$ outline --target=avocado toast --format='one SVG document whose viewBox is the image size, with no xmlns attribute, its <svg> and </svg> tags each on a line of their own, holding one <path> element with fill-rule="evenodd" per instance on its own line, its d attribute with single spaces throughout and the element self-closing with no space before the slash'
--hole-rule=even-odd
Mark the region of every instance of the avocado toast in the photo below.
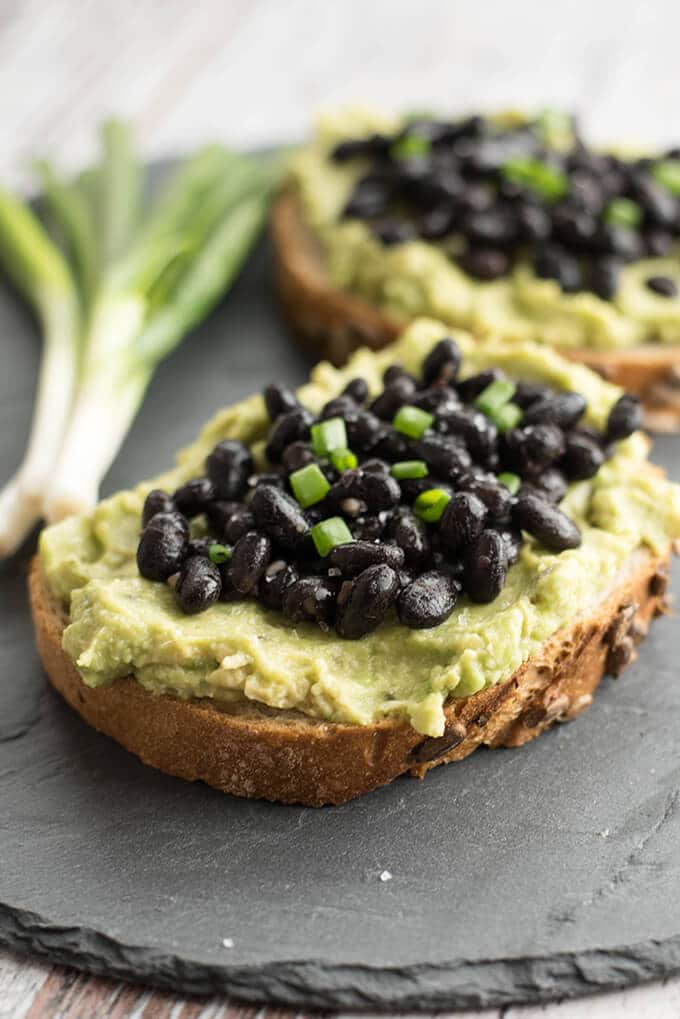
<svg viewBox="0 0 680 1019">
<path fill-rule="evenodd" d="M 395 337 L 408 320 L 423 313 L 480 336 L 495 335 L 550 344 L 570 358 L 584 362 L 606 378 L 643 397 L 649 426 L 666 431 L 677 427 L 680 410 L 680 161 L 677 149 L 650 157 L 598 152 L 587 146 L 570 118 L 553 114 L 530 118 L 516 113 L 454 120 L 391 117 L 351 109 L 322 117 L 314 140 L 293 157 L 289 182 L 273 209 L 272 228 L 280 295 L 286 315 L 309 350 L 339 363 L 359 344 L 378 348 Z"/>
<path fill-rule="evenodd" d="M 479 745 L 521 745 L 559 718 L 572 718 L 592 702 L 592 692 L 605 670 L 617 673 L 632 656 L 653 615 L 664 610 L 670 546 L 680 536 L 680 493 L 646 462 L 646 439 L 638 432 L 624 438 L 635 424 L 634 402 L 584 368 L 532 344 L 477 343 L 464 333 L 443 341 L 445 330 L 433 321 L 416 322 L 391 349 L 375 354 L 361 350 L 343 371 L 319 364 L 299 394 L 299 407 L 273 407 L 272 393 L 224 410 L 205 429 L 194 445 L 180 455 L 177 468 L 137 489 L 117 494 L 89 516 L 72 518 L 44 532 L 30 587 L 39 651 L 52 682 L 84 719 L 115 738 L 147 763 L 188 779 L 200 779 L 233 794 L 320 805 L 338 803 L 390 781 L 407 770 L 422 776 L 433 765 L 464 757 Z M 316 464 L 332 483 L 320 502 L 304 510 L 310 532 L 328 522 L 330 511 L 320 508 L 346 476 L 365 481 L 378 457 L 350 432 L 360 460 L 358 469 L 334 456 L 340 448 L 328 446 L 340 394 L 350 387 L 359 401 L 357 378 L 366 382 L 371 408 L 395 425 L 376 425 L 381 440 L 403 440 L 420 456 L 406 461 L 399 445 L 384 476 L 401 477 L 399 503 L 382 512 L 386 541 L 357 527 L 368 527 L 355 488 L 341 493 L 334 509 L 358 545 L 371 539 L 377 549 L 392 549 L 393 568 L 384 561 L 357 574 L 346 569 L 336 551 L 351 544 L 322 528 L 315 548 L 334 565 L 309 564 L 309 579 L 331 588 L 335 602 L 328 614 L 304 597 L 299 607 L 284 600 L 285 613 L 270 607 L 265 592 L 267 569 L 277 562 L 271 552 L 257 572 L 258 588 L 236 569 L 243 533 L 229 551 L 230 535 L 189 506 L 205 468 L 210 480 L 224 477 L 215 469 L 225 443 L 243 443 L 253 456 L 255 492 L 245 497 L 245 510 L 255 513 L 255 530 L 280 550 L 286 545 L 265 505 L 260 516 L 255 500 L 261 490 L 296 492 L 298 508 L 315 496 L 309 487 L 292 485 L 288 446 L 301 445 L 298 435 L 281 451 L 281 420 L 295 413 L 311 433 Z M 467 539 L 455 544 L 444 527 L 457 498 L 486 479 L 461 442 L 434 441 L 444 418 L 479 422 L 493 439 L 485 454 L 492 473 L 516 461 L 518 474 L 502 471 L 509 486 L 497 520 L 517 512 L 508 499 L 513 487 L 527 530 L 493 524 L 497 535 L 507 530 L 511 547 L 502 556 L 502 577 L 491 577 L 478 555 L 470 559 Z M 569 468 L 562 445 L 551 454 L 575 478 L 558 509 L 539 498 L 556 530 L 531 517 L 536 483 L 547 485 L 548 468 L 538 475 L 523 467 L 511 452 L 511 437 L 540 393 L 530 395 L 530 386 L 547 387 L 553 407 L 582 402 L 579 428 L 567 426 L 581 451 Z M 432 545 L 423 567 L 437 573 L 440 620 L 415 611 L 406 593 L 422 578 L 409 562 L 411 574 L 393 583 L 394 550 L 409 543 L 391 535 L 396 514 L 434 490 L 444 496 L 439 518 L 427 498 L 421 516 Z M 191 538 L 183 536 L 180 567 L 151 556 L 148 535 L 172 523 L 162 508 L 142 521 L 160 490 L 191 518 Z M 391 603 L 365 621 L 350 612 L 362 575 L 389 581 Z M 195 543 L 189 561 L 200 560 L 204 577 L 222 576 L 221 593 L 199 605 L 187 567 L 188 540 Z M 374 402 L 409 375 L 408 400 L 386 412 Z M 442 395 L 447 399 L 447 412 L 412 414 L 418 404 Z M 458 466 L 433 468 L 435 447 L 458 455 Z M 463 352 L 462 365 L 429 361 L 439 350 Z M 288 546 L 289 565 L 301 569 L 301 553 Z M 618 428 L 613 408 L 629 408 Z M 448 584 L 449 602 L 441 603 L 441 584 Z M 425 474 L 405 464 L 425 463 Z"/>
</svg>

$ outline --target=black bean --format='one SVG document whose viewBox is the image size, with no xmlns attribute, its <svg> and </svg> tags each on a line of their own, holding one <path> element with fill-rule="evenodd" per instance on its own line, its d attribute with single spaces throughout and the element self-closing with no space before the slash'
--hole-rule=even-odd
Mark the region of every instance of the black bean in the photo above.
<svg viewBox="0 0 680 1019">
<path fill-rule="evenodd" d="M 284 598 L 288 588 L 299 579 L 299 572 L 295 565 L 278 560 L 267 568 L 260 581 L 258 592 L 258 598 L 266 607 L 278 611 L 282 610 Z"/>
<path fill-rule="evenodd" d="M 510 260 L 507 254 L 500 250 L 492 248 L 473 247 L 464 252 L 458 259 L 462 269 L 472 277 L 485 281 L 491 281 L 505 276 L 510 271 Z"/>
<path fill-rule="evenodd" d="M 145 527 L 152 517 L 158 513 L 170 513 L 176 510 L 172 497 L 165 491 L 161 489 L 153 489 L 147 494 L 142 511 L 142 526 Z"/>
<path fill-rule="evenodd" d="M 567 492 L 567 481 L 562 472 L 557 467 L 551 467 L 540 472 L 532 481 L 533 486 L 539 490 L 549 501 L 556 504 L 560 502 Z M 523 485 L 521 491 L 525 490 Z"/>
<path fill-rule="evenodd" d="M 442 205 L 426 211 L 418 220 L 416 226 L 419 235 L 426 241 L 440 240 L 452 231 L 456 219 L 455 212 L 452 208 Z"/>
<path fill-rule="evenodd" d="M 550 234 L 551 228 L 550 216 L 547 211 L 540 206 L 526 203 L 520 203 L 516 210 L 518 232 L 521 239 L 532 242 L 546 240 Z"/>
<path fill-rule="evenodd" d="M 435 487 L 450 492 L 452 490 L 450 485 L 428 474 L 425 478 L 411 479 L 402 479 L 399 483 L 401 490 L 402 501 L 408 504 L 412 504 L 422 492 L 426 491 Z"/>
<path fill-rule="evenodd" d="M 599 223 L 596 217 L 589 212 L 573 205 L 566 205 L 554 210 L 552 220 L 552 235 L 569 248 L 581 251 L 590 251 L 597 235 Z"/>
<path fill-rule="evenodd" d="M 282 464 L 286 471 L 291 473 L 317 460 L 310 444 L 300 441 L 296 441 L 287 446 L 282 453 Z"/>
<path fill-rule="evenodd" d="M 380 134 L 374 134 L 363 138 L 346 140 L 335 146 L 331 153 L 331 158 L 334 162 L 343 163 L 359 158 L 365 158 L 386 153 L 390 145 L 390 139 Z"/>
<path fill-rule="evenodd" d="M 271 559 L 271 542 L 267 536 L 256 531 L 249 531 L 236 543 L 229 565 L 228 573 L 231 583 L 236 591 L 242 595 L 248 595 L 254 593 Z"/>
<path fill-rule="evenodd" d="M 315 576 L 301 578 L 286 588 L 283 598 L 283 611 L 287 618 L 295 623 L 306 622 L 315 622 L 326 627 L 332 622 L 335 612 L 338 587 L 337 581 L 333 578 Z"/>
<path fill-rule="evenodd" d="M 346 385 L 340 395 L 350 397 L 357 405 L 363 405 L 367 400 L 369 393 L 368 385 L 362 377 L 357 377 L 350 380 Z"/>
<path fill-rule="evenodd" d="M 354 452 L 370 452 L 385 433 L 383 424 L 373 413 L 355 407 L 343 415 L 345 422 L 349 446 Z"/>
<path fill-rule="evenodd" d="M 553 245 L 547 245 L 537 251 L 534 260 L 534 271 L 539 278 L 556 280 L 564 292 L 572 293 L 582 289 L 582 275 L 578 260 L 564 250 Z"/>
<path fill-rule="evenodd" d="M 223 503 L 214 503 L 210 509 L 209 520 L 216 533 L 221 536 L 230 544 L 234 544 L 248 531 L 254 529 L 254 518 L 250 509 L 243 504 Z"/>
<path fill-rule="evenodd" d="M 201 538 L 194 538 L 189 540 L 186 550 L 186 558 L 193 556 L 209 557 L 210 546 L 214 543 L 213 539 L 203 537 Z"/>
<path fill-rule="evenodd" d="M 341 637 L 352 639 L 358 639 L 377 627 L 384 619 L 386 614 L 395 602 L 399 592 L 399 580 L 395 570 L 386 565 L 373 565 L 364 570 L 350 584 L 349 589 L 341 593 L 338 603 L 336 628 Z"/>
<path fill-rule="evenodd" d="M 502 455 L 505 465 L 523 474 L 535 474 L 556 462 L 565 451 L 565 438 L 561 428 L 551 423 L 537 423 L 510 430 L 503 435 Z"/>
<path fill-rule="evenodd" d="M 339 569 L 343 576 L 352 577 L 357 575 L 370 566 L 384 564 L 398 571 L 404 564 L 405 558 L 403 550 L 396 545 L 356 540 L 336 547 L 330 552 L 329 561 L 331 566 Z"/>
<path fill-rule="evenodd" d="M 415 383 L 407 376 L 402 376 L 386 386 L 383 391 L 370 405 L 371 412 L 383 420 L 391 421 L 402 406 L 410 402 L 410 398 L 415 391 Z"/>
<path fill-rule="evenodd" d="M 383 510 L 387 510 L 397 505 L 400 500 L 401 492 L 398 482 L 389 475 L 380 473 L 370 472 L 358 468 L 344 472 L 331 488 L 329 498 L 337 507 L 344 508 L 343 504 L 348 500 L 354 500 L 366 508 L 354 514 L 350 512 L 349 515 L 359 515 L 367 510 L 371 513 L 377 513 Z"/>
<path fill-rule="evenodd" d="M 285 413 L 278 418 L 270 432 L 265 450 L 266 456 L 270 463 L 278 463 L 285 448 L 295 441 L 308 439 L 310 428 L 314 421 L 313 415 L 304 408 L 299 408 Z"/>
<path fill-rule="evenodd" d="M 361 179 L 355 188 L 344 208 L 343 216 L 352 218 L 369 219 L 383 215 L 387 210 L 391 197 L 390 189 L 385 185 L 385 181 L 378 177 L 368 176 Z"/>
<path fill-rule="evenodd" d="M 262 485 L 269 485 L 285 491 L 287 481 L 286 474 L 279 470 L 277 471 L 267 472 L 251 475 L 248 480 L 247 487 L 251 491 Z"/>
<path fill-rule="evenodd" d="M 520 494 L 514 508 L 514 518 L 517 525 L 535 538 L 548 550 L 556 552 L 579 547 L 582 540 L 580 531 L 575 522 L 549 501 L 531 492 Z"/>
<path fill-rule="evenodd" d="M 551 423 L 563 429 L 573 428 L 586 410 L 586 402 L 582 394 L 566 391 L 536 401 L 530 405 L 523 415 L 522 424 L 526 425 L 542 423 Z"/>
<path fill-rule="evenodd" d="M 295 551 L 301 541 L 309 532 L 309 524 L 301 507 L 291 496 L 275 487 L 268 485 L 260 485 L 256 490 L 251 501 L 250 506 L 257 527 L 264 531 L 271 539 L 284 548 Z"/>
<path fill-rule="evenodd" d="M 410 375 L 400 363 L 393 363 L 386 368 L 383 373 L 382 380 L 385 387 L 402 378 L 406 378 L 410 380 L 415 384 L 415 380 L 412 375 Z"/>
<path fill-rule="evenodd" d="M 595 294 L 605 300 L 609 300 L 615 296 L 618 290 L 620 276 L 623 266 L 622 260 L 610 256 L 601 258 L 593 263 L 590 272 L 590 287 Z"/>
<path fill-rule="evenodd" d="M 643 237 L 646 253 L 652 257 L 663 257 L 670 253 L 675 244 L 675 238 L 672 232 L 656 229 L 651 229 L 644 232 Z"/>
<path fill-rule="evenodd" d="M 513 497 L 507 487 L 493 476 L 477 477 L 467 475 L 458 480 L 458 486 L 464 491 L 474 494 L 486 507 L 490 517 L 496 520 L 503 520 L 509 515 L 513 502 Z"/>
<path fill-rule="evenodd" d="M 431 570 L 420 575 L 401 591 L 397 604 L 397 610 L 400 622 L 409 628 L 418 629 L 432 628 L 441 624 L 451 615 L 456 605 L 460 591 L 460 584 L 448 573 L 435 570 Z"/>
<path fill-rule="evenodd" d="M 646 286 L 657 295 L 669 298 L 677 297 L 679 292 L 677 283 L 672 278 L 661 275 L 654 275 L 646 279 Z"/>
<path fill-rule="evenodd" d="M 378 540 L 384 534 L 386 523 L 383 519 L 384 514 L 379 514 L 375 516 L 363 515 L 363 514 L 351 520 L 351 529 L 353 537 L 359 541 L 367 541 L 372 542 Z"/>
<path fill-rule="evenodd" d="M 542 398 L 551 397 L 553 393 L 549 386 L 542 383 L 522 381 L 516 383 L 515 392 L 511 400 L 524 410 L 533 403 Z"/>
<path fill-rule="evenodd" d="M 254 468 L 252 456 L 247 446 L 238 440 L 226 439 L 216 445 L 206 460 L 206 471 L 215 488 L 216 498 L 225 500 L 238 499 L 245 490 L 248 478 L 252 473 Z"/>
<path fill-rule="evenodd" d="M 460 491 L 454 494 L 448 503 L 441 518 L 439 526 L 439 534 L 446 547 L 451 551 L 456 551 L 462 547 L 472 545 L 483 529 L 487 518 L 488 512 L 485 504 L 478 496 L 470 492 Z"/>
<path fill-rule="evenodd" d="M 459 437 L 476 460 L 482 463 L 486 464 L 496 451 L 498 435 L 497 428 L 486 415 L 470 407 L 460 407 L 440 412 L 439 425 L 445 434 Z"/>
<path fill-rule="evenodd" d="M 674 196 L 664 187 L 646 175 L 640 175 L 634 180 L 631 190 L 632 197 L 641 205 L 645 213 L 645 219 L 648 224 L 653 226 L 675 230 L 678 225 L 678 207 Z"/>
<path fill-rule="evenodd" d="M 505 378 L 505 373 L 498 369 L 486 369 L 467 378 L 457 384 L 458 393 L 461 399 L 466 403 L 472 403 L 481 392 L 494 381 Z"/>
<path fill-rule="evenodd" d="M 466 216 L 461 226 L 462 233 L 476 245 L 493 248 L 504 248 L 516 241 L 518 234 L 518 225 L 516 219 L 509 209 L 502 206 L 497 205 L 486 211 L 473 213 Z"/>
<path fill-rule="evenodd" d="M 585 480 L 593 477 L 597 472 L 604 462 L 605 457 L 600 445 L 587 434 L 577 431 L 573 431 L 567 435 L 565 452 L 560 462 L 560 466 L 563 472 L 570 481 Z"/>
<path fill-rule="evenodd" d="M 450 383 L 456 381 L 462 358 L 461 351 L 452 338 L 445 337 L 436 344 L 427 355 L 422 366 L 423 379 L 426 385 L 430 386 L 435 382 L 443 382 Z"/>
<path fill-rule="evenodd" d="M 209 478 L 204 477 L 190 480 L 175 491 L 172 497 L 177 508 L 186 518 L 190 519 L 205 511 L 210 503 L 216 498 L 215 488 Z"/>
<path fill-rule="evenodd" d="M 433 434 L 413 442 L 413 450 L 417 458 L 424 460 L 432 472 L 445 480 L 455 480 L 471 466 L 471 458 L 465 446 L 454 437 Z"/>
<path fill-rule="evenodd" d="M 408 222 L 391 219 L 386 219 L 375 224 L 372 229 L 373 233 L 382 244 L 386 247 L 396 246 L 407 242 L 413 239 L 416 235 L 416 231 L 413 225 Z"/>
<path fill-rule="evenodd" d="M 372 457 L 362 461 L 361 466 L 362 470 L 375 473 L 390 473 L 390 465 L 387 461 L 377 457 Z"/>
<path fill-rule="evenodd" d="M 642 257 L 644 250 L 642 236 L 636 231 L 620 225 L 605 224 L 600 227 L 596 239 L 599 250 L 603 253 L 619 256 L 623 261 L 629 262 L 637 260 Z"/>
<path fill-rule="evenodd" d="M 193 556 L 186 559 L 181 567 L 175 588 L 175 593 L 179 606 L 185 614 L 194 614 L 204 611 L 219 599 L 222 587 L 221 573 L 217 566 L 204 557 Z"/>
<path fill-rule="evenodd" d="M 431 544 L 428 529 L 425 524 L 421 521 L 409 509 L 400 509 L 387 526 L 387 535 L 403 550 L 406 564 L 409 568 L 416 570 L 422 569 L 430 562 L 431 554 Z"/>
<path fill-rule="evenodd" d="M 266 387 L 263 394 L 267 412 L 271 421 L 274 421 L 283 414 L 296 409 L 299 405 L 297 398 L 291 390 L 282 384 L 278 383 L 273 383 Z"/>
<path fill-rule="evenodd" d="M 510 528 L 502 528 L 497 531 L 505 543 L 508 567 L 514 565 L 519 559 L 522 543 L 522 537 L 521 532 Z"/>
<path fill-rule="evenodd" d="M 336 417 L 344 417 L 348 414 L 357 410 L 357 402 L 348 394 L 342 394 L 328 401 L 323 407 L 319 416 L 321 420 L 327 420 Z"/>
<path fill-rule="evenodd" d="M 483 531 L 466 556 L 464 578 L 464 589 L 473 602 L 486 603 L 493 601 L 501 592 L 505 584 L 508 566 L 508 548 L 506 542 L 498 531 L 488 529 Z"/>
<path fill-rule="evenodd" d="M 162 512 L 154 515 L 149 521 L 142 532 L 137 551 L 137 565 L 141 575 L 149 580 L 163 581 L 178 571 L 185 554 L 189 538 L 189 531 L 186 519 L 177 512 Z"/>
<path fill-rule="evenodd" d="M 455 391 L 443 384 L 436 384 L 415 394 L 410 401 L 411 405 L 415 406 L 434 414 L 438 418 L 446 420 L 447 416 L 461 409 L 460 399 Z"/>
<path fill-rule="evenodd" d="M 372 449 L 373 454 L 380 459 L 385 459 L 392 462 L 408 459 L 410 454 L 410 448 L 408 440 L 401 434 L 392 428 L 384 427 L 377 441 Z"/>
<path fill-rule="evenodd" d="M 638 397 L 625 392 L 613 406 L 609 414 L 606 427 L 606 438 L 610 441 L 617 441 L 626 438 L 642 427 L 643 423 L 642 405 Z"/>
</svg>

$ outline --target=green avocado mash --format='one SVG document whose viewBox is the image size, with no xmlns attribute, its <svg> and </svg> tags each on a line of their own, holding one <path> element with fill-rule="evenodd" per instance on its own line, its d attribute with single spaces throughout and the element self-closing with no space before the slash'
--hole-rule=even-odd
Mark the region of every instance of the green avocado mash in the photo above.
<svg viewBox="0 0 680 1019">
<path fill-rule="evenodd" d="M 564 506 L 583 530 L 582 547 L 553 556 L 528 539 L 500 597 L 490 605 L 473 605 L 464 598 L 447 622 L 432 630 L 412 630 L 388 622 L 359 641 L 342 640 L 310 623 L 294 626 L 252 601 L 218 603 L 199 616 L 184 615 L 176 606 L 171 588 L 139 577 L 135 561 L 143 499 L 151 487 L 173 488 L 200 473 L 206 455 L 220 438 L 235 437 L 258 446 L 268 424 L 263 402 L 259 395 L 221 412 L 208 424 L 194 444 L 183 451 L 174 470 L 103 501 L 90 517 L 73 517 L 43 531 L 39 553 L 51 589 L 71 612 L 62 643 L 88 685 L 99 686 L 131 673 L 147 689 L 187 698 L 207 697 L 223 703 L 244 698 L 338 722 L 370 723 L 385 716 L 404 716 L 422 733 L 441 736 L 444 726 L 443 703 L 451 696 L 465 696 L 506 679 L 547 637 L 597 601 L 637 549 L 643 546 L 660 551 L 680 535 L 680 491 L 645 465 L 646 441 L 640 433 L 623 442 L 593 481 L 572 485 Z M 587 398 L 589 422 L 601 427 L 620 391 L 581 366 L 567 363 L 549 348 L 491 340 L 477 344 L 466 334 L 454 334 L 464 354 L 464 375 L 494 364 L 519 377 L 580 391 Z M 342 371 L 320 363 L 299 395 L 303 403 L 316 411 L 352 377 L 362 374 L 373 391 L 380 391 L 383 368 L 396 360 L 414 372 L 442 333 L 442 324 L 423 319 L 412 324 L 394 347 L 377 354 L 362 349 Z"/>
<path fill-rule="evenodd" d="M 364 111 L 351 110 L 321 117 L 316 140 L 293 158 L 291 166 L 306 218 L 322 245 L 331 279 L 336 286 L 358 293 L 380 307 L 397 322 L 406 322 L 420 315 L 430 315 L 454 327 L 469 329 L 478 335 L 501 335 L 513 340 L 544 343 L 561 348 L 624 349 L 648 342 L 680 344 L 680 297 L 668 299 L 652 292 L 645 284 L 647 277 L 659 275 L 674 279 L 680 292 L 680 249 L 665 257 L 638 261 L 624 268 L 617 294 L 610 302 L 588 291 L 564 294 L 556 281 L 537 278 L 527 264 L 519 264 L 510 276 L 486 284 L 471 278 L 448 257 L 445 241 L 438 244 L 418 240 L 388 248 L 375 239 L 362 221 L 338 219 L 356 180 L 364 170 L 355 163 L 334 164 L 327 155 L 337 142 L 382 131 L 391 133 L 400 126 L 399 120 Z"/>
</svg>

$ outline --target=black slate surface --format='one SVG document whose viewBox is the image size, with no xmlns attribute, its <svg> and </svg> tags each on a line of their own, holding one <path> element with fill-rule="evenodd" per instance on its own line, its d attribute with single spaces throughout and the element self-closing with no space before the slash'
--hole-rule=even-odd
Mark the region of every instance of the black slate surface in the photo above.
<svg viewBox="0 0 680 1019">
<path fill-rule="evenodd" d="M 522 750 L 479 752 L 465 762 L 433 772 L 423 784 L 407 778 L 347 806 L 317 810 L 242 801 L 150 771 L 111 741 L 89 729 L 47 688 L 34 652 L 25 592 L 26 554 L 0 568 L 0 942 L 88 969 L 191 992 L 227 991 L 253 1001 L 348 1007 L 437 1008 L 543 1000 L 635 983 L 680 971 L 680 737 L 679 630 L 670 618 L 657 622 L 637 662 L 619 681 L 605 680 L 592 709 L 572 725 L 557 728 Z M 267 250 L 262 246 L 222 309 L 157 372 L 144 407 L 104 487 L 107 493 L 163 468 L 215 409 L 276 377 L 301 382 L 309 366 L 287 342 L 273 306 Z M 19 458 L 30 411 L 38 347 L 29 320 L 5 292 L 0 297 L 3 370 L 0 374 L 0 477 L 6 477 Z M 677 441 L 658 441 L 655 456 L 680 477 Z"/>
</svg>

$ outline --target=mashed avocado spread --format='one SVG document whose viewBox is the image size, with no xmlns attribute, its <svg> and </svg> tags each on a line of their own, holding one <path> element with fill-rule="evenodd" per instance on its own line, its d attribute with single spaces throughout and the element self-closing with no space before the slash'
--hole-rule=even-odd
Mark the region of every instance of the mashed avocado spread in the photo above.
<svg viewBox="0 0 680 1019">
<path fill-rule="evenodd" d="M 366 223 L 355 218 L 343 219 L 341 214 L 357 180 L 367 169 L 362 160 L 337 163 L 328 158 L 334 146 L 348 138 L 361 138 L 377 132 L 393 133 L 403 124 L 400 120 L 365 111 L 349 110 L 322 117 L 314 142 L 294 156 L 291 168 L 306 220 L 321 242 L 331 280 L 336 286 L 353 291 L 379 306 L 395 322 L 406 322 L 420 315 L 430 315 L 454 327 L 466 328 L 479 335 L 501 335 L 516 341 L 540 342 L 561 348 L 625 349 L 647 342 L 680 344 L 680 252 L 678 245 L 663 257 L 639 259 L 623 266 L 617 293 L 608 301 L 583 288 L 567 294 L 554 279 L 538 278 L 525 260 L 521 260 L 508 275 L 487 283 L 468 276 L 449 256 L 447 241 L 433 242 L 414 240 L 388 247 L 375 238 Z M 646 284 L 649 277 L 665 277 L 678 293 L 672 297 L 659 295 Z"/>
<path fill-rule="evenodd" d="M 153 486 L 171 490 L 201 472 L 204 459 L 217 441 L 230 436 L 254 445 L 257 454 L 269 423 L 262 399 L 257 395 L 218 413 L 193 444 L 180 453 L 175 469 L 101 502 L 92 515 L 71 518 L 42 532 L 39 555 L 51 590 L 71 613 L 62 644 L 88 686 L 101 686 L 131 674 L 147 690 L 188 698 L 209 698 L 220 703 L 249 700 L 337 722 L 368 724 L 387 716 L 406 717 L 419 732 L 436 737 L 444 732 L 443 704 L 450 697 L 465 696 L 507 679 L 550 635 L 598 602 L 640 547 L 662 552 L 680 533 L 680 491 L 646 463 L 647 440 L 639 433 L 622 442 L 594 479 L 572 485 L 562 505 L 583 531 L 582 547 L 553 555 L 528 538 L 501 594 L 492 604 L 474 605 L 464 598 L 446 622 L 431 630 L 410 630 L 389 621 L 360 640 L 345 641 L 310 624 L 293 625 L 252 601 L 219 602 L 198 616 L 182 614 L 169 586 L 145 580 L 138 573 L 135 560 L 144 497 Z M 464 356 L 463 376 L 490 366 L 499 366 L 515 377 L 582 392 L 588 403 L 587 421 L 601 428 L 620 391 L 583 367 L 565 362 L 549 349 L 524 342 L 518 346 L 491 339 L 481 343 L 455 333 Z M 299 393 L 302 403 L 315 412 L 351 378 L 361 374 L 374 392 L 380 391 L 382 371 L 395 360 L 413 372 L 443 333 L 442 324 L 424 319 L 413 323 L 394 346 L 378 354 L 361 350 L 342 371 L 322 362 Z"/>
</svg>

